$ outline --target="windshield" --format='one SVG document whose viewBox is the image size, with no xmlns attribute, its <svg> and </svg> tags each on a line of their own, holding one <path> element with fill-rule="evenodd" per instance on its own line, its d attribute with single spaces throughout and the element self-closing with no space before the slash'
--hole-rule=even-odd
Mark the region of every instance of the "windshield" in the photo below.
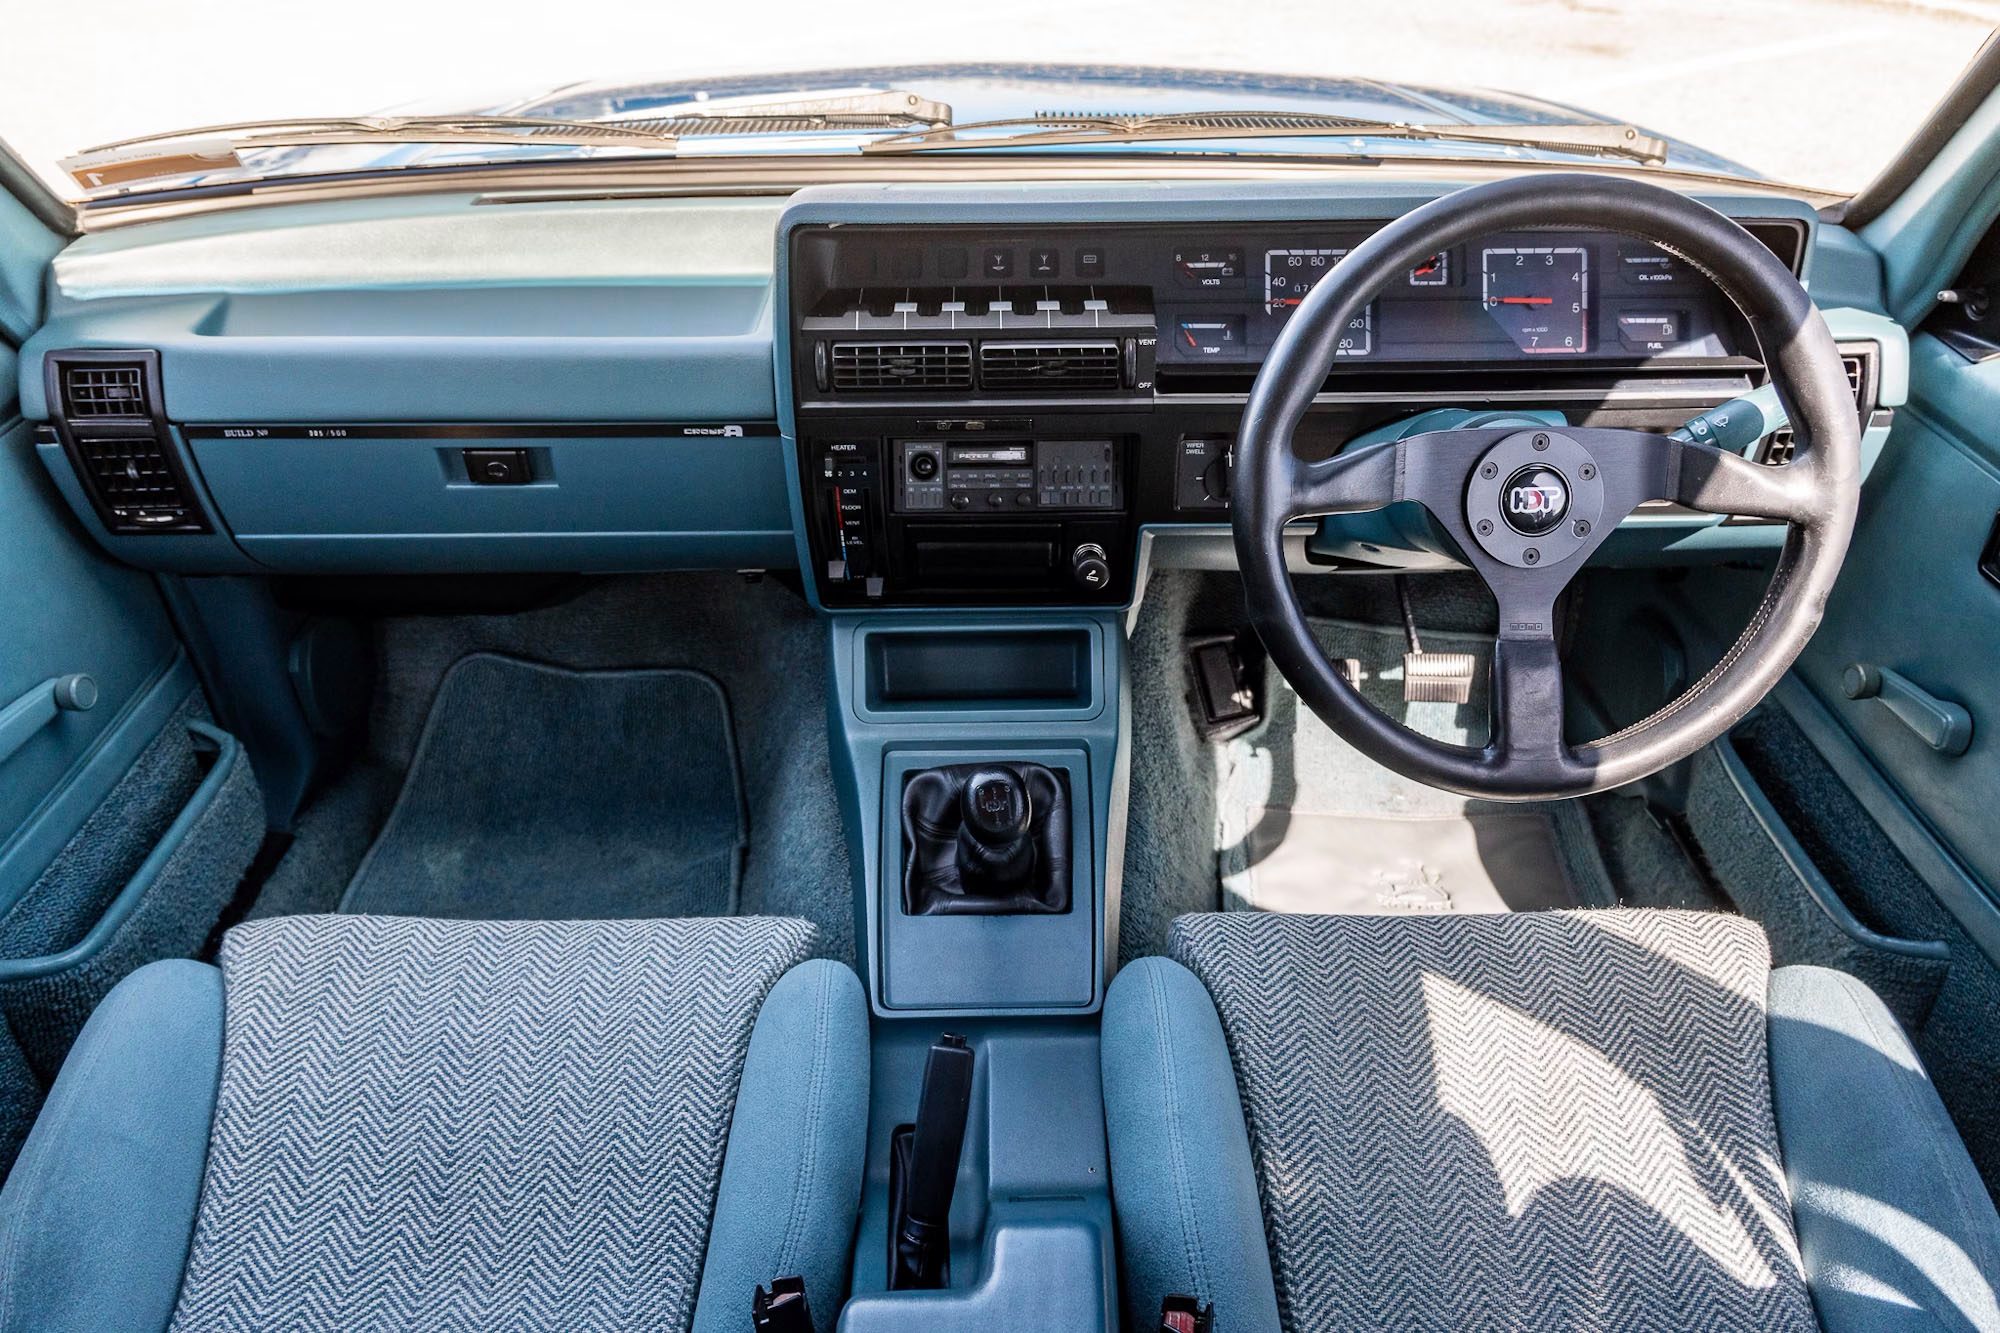
<svg viewBox="0 0 2000 1333">
<path fill-rule="evenodd" d="M 1863 186 L 1911 134 L 1986 38 L 2000 5 L 1951 0 L 1431 0 L 1369 6 L 1296 0 L 1233 7 L 1203 0 L 1088 4 L 1025 0 L 1004 10 L 944 7 L 871 21 L 820 0 L 743 0 L 725 5 L 604 4 L 568 11 L 539 0 L 489 0 L 475 9 L 425 0 L 358 0 L 333 11 L 253 0 L 96 0 L 84 6 L 44 7 L 8 26 L 9 70 L 0 83 L 0 136 L 65 199 L 107 198 L 239 181 L 524 160 L 886 151 L 1175 152 L 1598 161 L 1764 178 L 1838 194 Z M 1134 118 L 1261 111 L 1314 119 L 1161 125 Z M 119 141 L 217 125 L 215 133 L 102 148 Z M 986 132 L 940 131 L 946 123 L 1003 122 Z M 797 95 L 839 92 L 832 114 Z M 1091 118 L 1090 133 L 1063 133 L 1065 118 Z"/>
</svg>

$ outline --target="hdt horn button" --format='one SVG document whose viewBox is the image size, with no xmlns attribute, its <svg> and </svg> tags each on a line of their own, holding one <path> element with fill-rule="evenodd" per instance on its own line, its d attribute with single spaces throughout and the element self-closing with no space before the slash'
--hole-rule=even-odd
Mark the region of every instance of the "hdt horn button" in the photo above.
<svg viewBox="0 0 2000 1333">
<path fill-rule="evenodd" d="M 1541 537 L 1555 530 L 1564 520 L 1570 508 L 1570 491 L 1567 481 L 1560 472 L 1544 464 L 1535 463 L 1518 468 L 1501 487 L 1500 507 L 1503 520 L 1517 532 L 1528 537 Z"/>
</svg>

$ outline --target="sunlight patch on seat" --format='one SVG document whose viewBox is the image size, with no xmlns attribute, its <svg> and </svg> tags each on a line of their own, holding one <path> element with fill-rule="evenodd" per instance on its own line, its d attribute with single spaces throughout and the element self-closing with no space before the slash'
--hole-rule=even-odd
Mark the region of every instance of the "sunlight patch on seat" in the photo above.
<svg viewBox="0 0 2000 1333">
<path fill-rule="evenodd" d="M 1509 1215 L 1520 1218 L 1540 1191 L 1573 1179 L 1609 1185 L 1641 1202 L 1683 1233 L 1688 1242 L 1744 1287 L 1759 1289 L 1776 1286 L 1777 1278 L 1736 1211 L 1713 1200 L 1694 1175 L 1683 1140 L 1654 1095 L 1590 1045 L 1447 977 L 1426 972 L 1422 979 L 1440 1106 L 1468 1126 L 1482 1144 L 1501 1185 Z"/>
<path fill-rule="evenodd" d="M 1899 1264 L 1917 1272 L 1935 1290 L 1951 1301 L 1970 1328 L 2000 1327 L 2000 1295 L 1974 1259 L 1958 1243 L 1923 1220 L 1880 1199 L 1845 1188 L 1822 1184 L 1809 1187 L 1812 1208 L 1872 1237 Z M 1842 1265 L 1832 1273 L 1819 1273 L 1819 1282 L 1853 1293 L 1874 1296 L 1878 1288 L 1894 1291 L 1886 1277 Z"/>
</svg>

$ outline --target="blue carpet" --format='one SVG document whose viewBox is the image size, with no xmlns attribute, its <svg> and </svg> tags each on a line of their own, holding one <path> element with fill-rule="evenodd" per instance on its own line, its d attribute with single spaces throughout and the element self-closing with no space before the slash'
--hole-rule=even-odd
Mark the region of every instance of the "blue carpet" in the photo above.
<svg viewBox="0 0 2000 1333">
<path fill-rule="evenodd" d="M 340 908 L 345 912 L 490 919 L 566 919 L 726 915 L 737 910 L 747 830 L 735 742 L 724 694 L 712 678 L 686 669 L 576 671 L 483 652 L 463 658 L 443 677 L 407 778 L 385 827 L 356 872 Z"/>
</svg>

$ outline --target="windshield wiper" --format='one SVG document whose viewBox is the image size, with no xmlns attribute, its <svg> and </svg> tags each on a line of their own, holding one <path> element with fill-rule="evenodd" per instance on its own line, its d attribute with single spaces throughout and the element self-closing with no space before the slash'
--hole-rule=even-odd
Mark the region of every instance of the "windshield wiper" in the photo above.
<svg viewBox="0 0 2000 1333">
<path fill-rule="evenodd" d="M 466 116 L 379 116 L 286 119 L 236 123 L 165 132 L 101 145 L 61 160 L 61 167 L 87 189 L 100 189 L 164 177 L 242 168 L 241 153 L 262 149 L 381 143 L 517 145 L 536 142 L 572 146 L 638 148 L 671 153 L 678 137 L 642 126 L 547 118 L 470 115 Z"/>
<path fill-rule="evenodd" d="M 678 134 L 782 134 L 791 132 L 943 129 L 951 124 L 952 107 L 899 88 L 853 87 L 772 94 L 760 93 L 731 97 L 679 101 L 646 111 L 590 122 L 608 125 L 635 125 Z"/>
<path fill-rule="evenodd" d="M 820 131 L 885 132 L 949 127 L 952 108 L 901 89 L 845 88 L 818 91 L 688 101 L 636 115 L 587 120 L 505 115 L 447 115 L 293 118 L 231 123 L 157 133 L 100 145 L 64 159 L 59 165 L 86 189 L 96 190 L 173 176 L 243 169 L 241 154 L 255 150 L 381 143 L 519 145 L 639 149 L 654 153 L 672 153 L 683 135 L 810 133 Z"/>
<path fill-rule="evenodd" d="M 1036 117 L 993 120 L 894 135 L 864 144 L 862 152 L 884 154 L 1086 144 L 1117 144 L 1172 140 L 1338 137 L 1474 142 L 1627 158 L 1651 165 L 1664 165 L 1668 152 L 1667 142 L 1626 124 L 1424 124 L 1370 120 L 1326 114 L 1250 110 L 1135 116 Z"/>
</svg>

